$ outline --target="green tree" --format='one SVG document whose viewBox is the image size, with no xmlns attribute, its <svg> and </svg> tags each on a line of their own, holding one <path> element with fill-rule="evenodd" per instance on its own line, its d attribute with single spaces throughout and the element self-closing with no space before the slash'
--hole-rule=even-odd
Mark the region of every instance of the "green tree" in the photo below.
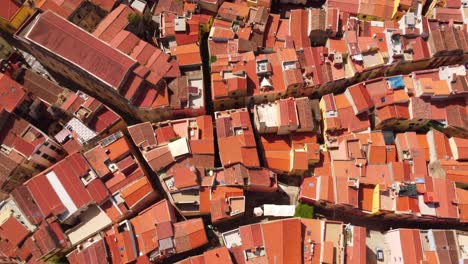
<svg viewBox="0 0 468 264">
<path fill-rule="evenodd" d="M 129 23 L 134 24 L 138 24 L 142 19 L 141 15 L 140 15 L 136 13 L 132 13 L 128 14 L 127 18 Z"/>
<path fill-rule="evenodd" d="M 307 218 L 312 219 L 314 215 L 314 207 L 310 205 L 303 203 L 299 202 L 296 207 L 294 216 L 296 217 Z"/>
</svg>

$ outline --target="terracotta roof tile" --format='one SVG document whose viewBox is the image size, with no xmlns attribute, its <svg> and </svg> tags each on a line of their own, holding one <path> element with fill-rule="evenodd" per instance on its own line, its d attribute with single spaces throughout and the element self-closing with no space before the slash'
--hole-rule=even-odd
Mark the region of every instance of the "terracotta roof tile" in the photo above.
<svg viewBox="0 0 468 264">
<path fill-rule="evenodd" d="M 67 257 L 70 264 L 74 264 L 85 263 L 95 264 L 102 263 L 106 262 L 108 257 L 104 238 L 93 243 L 80 251 L 76 250 L 69 255 Z"/>
<path fill-rule="evenodd" d="M 366 88 L 363 84 L 359 84 L 354 86 L 349 87 L 346 91 L 346 97 L 353 108 L 355 114 L 357 114 L 361 113 L 370 109 L 373 105 L 372 101 Z"/>
<path fill-rule="evenodd" d="M 11 216 L 0 226 L 0 237 L 7 240 L 14 245 L 17 246 L 25 239 L 30 232 L 26 228 L 26 227 L 19 222 L 18 221 L 15 217 Z"/>
<path fill-rule="evenodd" d="M 110 192 L 100 179 L 95 179 L 88 183 L 86 187 L 86 189 L 94 201 L 98 204 L 102 203 L 104 201 L 110 196 Z"/>
<path fill-rule="evenodd" d="M 289 263 L 300 263 L 302 258 L 300 250 L 301 246 L 300 244 L 301 238 L 301 224 L 298 218 L 289 219 L 276 221 L 272 221 L 261 224 L 266 254 L 269 263 L 273 263 L 276 258 L 278 262 Z"/>
<path fill-rule="evenodd" d="M 174 181 L 176 188 L 181 189 L 199 186 L 199 183 L 197 174 L 197 170 L 193 167 L 186 167 L 180 168 L 182 167 L 178 167 L 174 168 L 173 173 Z"/>
<path fill-rule="evenodd" d="M 30 40 L 49 49 L 53 52 L 76 64 L 80 67 L 101 79 L 112 87 L 116 89 L 120 86 L 130 69 L 136 62 L 119 51 L 115 50 L 103 42 L 97 39 L 66 20 L 51 12 L 45 11 L 34 24 L 25 37 Z"/>
<path fill-rule="evenodd" d="M 203 254 L 204 260 L 206 264 L 211 263 L 221 263 L 232 264 L 231 256 L 230 256 L 229 252 L 226 247 L 219 247 L 214 249 L 206 251 Z"/>
<path fill-rule="evenodd" d="M 140 206 L 142 202 L 148 202 L 148 200 L 153 200 L 156 198 L 157 194 L 153 188 L 147 177 L 142 177 L 137 180 L 126 186 L 121 192 L 121 196 L 125 201 L 125 202 L 130 209 Z M 148 198 L 151 197 L 151 199 Z"/>
<path fill-rule="evenodd" d="M 383 20 L 391 20 L 393 12 L 394 6 L 394 1 L 388 0 L 370 1 L 372 0 L 361 0 L 359 3 L 359 13 L 363 15 L 373 16 L 379 18 Z"/>
<path fill-rule="evenodd" d="M 140 39 L 134 34 L 130 32 L 125 30 L 121 30 L 116 34 L 113 37 L 109 42 L 110 45 L 116 49 L 117 49 L 126 54 L 130 54 L 135 46 L 138 44 Z"/>
<path fill-rule="evenodd" d="M 116 35 L 126 27 L 129 22 L 127 16 L 132 13 L 132 9 L 129 6 L 121 4 L 104 18 L 99 24 L 93 33 L 94 36 L 104 41 L 109 43 Z"/>
<path fill-rule="evenodd" d="M 193 219 L 181 222 L 175 223 L 174 226 L 174 236 L 177 253 L 183 252 L 202 246 L 208 242 L 207 238 L 202 219 L 198 217 L 197 219 Z"/>
<path fill-rule="evenodd" d="M 400 234 L 400 239 L 402 254 L 404 260 L 412 263 L 417 263 L 422 261 L 423 259 L 422 245 L 420 235 L 420 231 L 413 229 L 401 229 L 398 231 Z"/>
<path fill-rule="evenodd" d="M 346 12 L 351 14 L 358 15 L 359 3 L 358 1 L 350 0 L 328 0 L 327 3 L 328 7 L 332 7 L 337 8 L 342 12 Z"/>
<path fill-rule="evenodd" d="M 173 1 L 169 0 L 161 0 L 163 1 L 159 1 L 155 7 L 153 13 L 153 15 L 156 15 L 161 13 L 166 12 L 174 13 L 181 16 L 183 15 L 183 9 L 184 7 L 182 2 Z"/>
<path fill-rule="evenodd" d="M 0 106 L 9 112 L 13 112 L 26 98 L 26 95 L 21 85 L 13 80 L 7 75 L 0 73 Z"/>
</svg>

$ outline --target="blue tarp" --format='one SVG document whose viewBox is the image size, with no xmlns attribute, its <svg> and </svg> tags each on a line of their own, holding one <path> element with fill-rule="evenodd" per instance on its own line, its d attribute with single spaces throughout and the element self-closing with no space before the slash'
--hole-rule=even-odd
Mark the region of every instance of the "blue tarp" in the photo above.
<svg viewBox="0 0 468 264">
<path fill-rule="evenodd" d="M 405 87 L 404 86 L 404 82 L 402 76 L 397 76 L 393 77 L 390 77 L 387 79 L 390 87 L 393 89 L 397 89 Z"/>
</svg>

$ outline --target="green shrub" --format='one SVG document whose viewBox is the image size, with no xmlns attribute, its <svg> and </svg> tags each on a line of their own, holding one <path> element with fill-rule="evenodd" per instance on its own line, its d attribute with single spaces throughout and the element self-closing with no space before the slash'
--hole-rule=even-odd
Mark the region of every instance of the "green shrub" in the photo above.
<svg viewBox="0 0 468 264">
<path fill-rule="evenodd" d="M 307 218 L 312 219 L 314 215 L 314 207 L 310 205 L 303 203 L 299 202 L 296 207 L 294 216 L 296 217 Z"/>
<path fill-rule="evenodd" d="M 127 18 L 129 23 L 134 24 L 138 24 L 142 19 L 142 18 L 139 14 L 135 13 L 132 13 L 128 14 Z"/>
</svg>

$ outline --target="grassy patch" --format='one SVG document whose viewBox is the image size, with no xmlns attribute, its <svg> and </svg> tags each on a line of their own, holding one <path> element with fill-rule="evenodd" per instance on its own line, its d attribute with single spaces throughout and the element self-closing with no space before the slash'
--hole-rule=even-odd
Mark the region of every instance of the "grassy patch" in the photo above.
<svg viewBox="0 0 468 264">
<path fill-rule="evenodd" d="M 211 56 L 209 62 L 210 65 L 215 62 L 217 61 L 217 57 L 215 56 Z"/>
<path fill-rule="evenodd" d="M 303 203 L 299 202 L 296 207 L 294 216 L 296 217 L 307 218 L 312 219 L 314 215 L 314 207 L 310 205 Z"/>
</svg>

